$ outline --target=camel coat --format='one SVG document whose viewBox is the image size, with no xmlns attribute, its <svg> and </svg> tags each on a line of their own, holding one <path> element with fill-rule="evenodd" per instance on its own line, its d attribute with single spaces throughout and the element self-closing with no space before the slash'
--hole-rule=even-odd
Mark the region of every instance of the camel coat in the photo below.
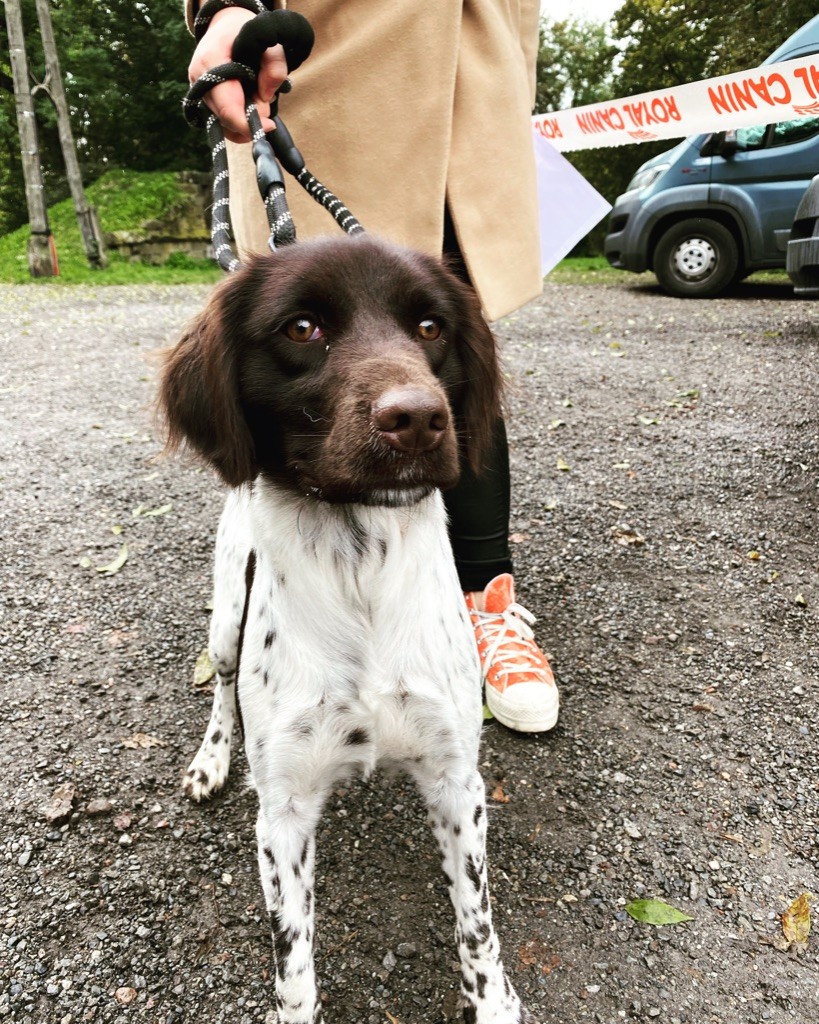
<svg viewBox="0 0 819 1024">
<path fill-rule="evenodd" d="M 398 0 L 290 0 L 289 7 L 307 16 L 317 36 L 311 57 L 292 75 L 293 91 L 280 99 L 279 110 L 311 172 L 340 197 L 368 231 L 435 255 L 441 253 L 445 204 L 449 208 L 463 257 L 488 319 L 495 320 L 540 294 L 541 286 L 536 186 L 530 115 L 533 105 L 539 10 L 538 0 L 440 0 L 427 4 Z M 240 251 L 265 251 L 268 237 L 267 221 L 255 181 L 250 147 L 228 144 L 232 223 Z M 339 231 L 332 218 L 291 179 L 287 193 L 299 239 Z M 194 1 L 187 0 L 189 25 Z"/>
</svg>

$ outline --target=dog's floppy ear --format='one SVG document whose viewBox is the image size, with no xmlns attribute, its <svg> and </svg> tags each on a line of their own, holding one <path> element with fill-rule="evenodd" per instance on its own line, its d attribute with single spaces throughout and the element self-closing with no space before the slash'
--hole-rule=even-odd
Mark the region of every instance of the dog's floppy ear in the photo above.
<svg viewBox="0 0 819 1024">
<path fill-rule="evenodd" d="M 455 407 L 468 464 L 478 474 L 502 410 L 502 378 L 499 366 L 496 340 L 482 314 L 477 297 L 472 288 L 458 281 L 460 316 L 458 327 L 458 352 L 463 368 L 463 377 L 466 385 Z"/>
<path fill-rule="evenodd" d="M 164 413 L 167 430 L 167 449 L 174 450 L 185 442 L 214 466 L 226 483 L 235 486 L 253 479 L 256 473 L 254 444 L 239 404 L 237 354 L 231 343 L 231 333 L 227 322 L 226 299 L 235 282 L 235 276 L 217 288 L 206 307 L 189 325 L 176 346 L 167 356 L 160 383 L 159 404 Z"/>
</svg>

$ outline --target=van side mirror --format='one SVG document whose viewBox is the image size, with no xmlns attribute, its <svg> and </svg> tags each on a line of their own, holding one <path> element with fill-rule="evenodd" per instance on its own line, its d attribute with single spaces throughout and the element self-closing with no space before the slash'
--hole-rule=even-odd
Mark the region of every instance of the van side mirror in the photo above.
<svg viewBox="0 0 819 1024">
<path fill-rule="evenodd" d="M 719 155 L 725 158 L 729 158 L 733 156 L 739 148 L 737 138 L 736 131 L 732 130 L 727 130 L 713 133 L 707 136 L 700 149 L 700 155 L 704 157 Z"/>
<path fill-rule="evenodd" d="M 708 135 L 703 142 L 700 148 L 700 155 L 703 157 L 710 157 L 719 154 L 721 141 L 724 136 L 724 132 L 716 132 Z"/>
</svg>

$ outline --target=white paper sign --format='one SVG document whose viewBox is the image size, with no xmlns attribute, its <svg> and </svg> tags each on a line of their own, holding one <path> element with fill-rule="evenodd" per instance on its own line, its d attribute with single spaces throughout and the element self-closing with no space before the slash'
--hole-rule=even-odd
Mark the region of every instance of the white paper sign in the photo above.
<svg viewBox="0 0 819 1024">
<path fill-rule="evenodd" d="M 611 205 L 542 135 L 534 133 L 534 142 L 537 177 L 542 272 L 544 276 L 611 210 Z"/>
</svg>

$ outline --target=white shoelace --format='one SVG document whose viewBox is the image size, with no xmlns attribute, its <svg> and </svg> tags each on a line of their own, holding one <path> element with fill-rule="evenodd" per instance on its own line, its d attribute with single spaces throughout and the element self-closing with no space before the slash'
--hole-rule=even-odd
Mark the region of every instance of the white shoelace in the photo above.
<svg viewBox="0 0 819 1024">
<path fill-rule="evenodd" d="M 472 609 L 472 614 L 478 617 L 484 637 L 489 643 L 483 662 L 487 667 L 491 665 L 499 666 L 506 677 L 515 672 L 529 671 L 545 677 L 542 669 L 532 659 L 526 659 L 526 649 L 503 649 L 506 642 L 534 641 L 534 634 L 531 626 L 537 619 L 527 608 L 516 603 L 511 603 L 501 614 Z"/>
</svg>

